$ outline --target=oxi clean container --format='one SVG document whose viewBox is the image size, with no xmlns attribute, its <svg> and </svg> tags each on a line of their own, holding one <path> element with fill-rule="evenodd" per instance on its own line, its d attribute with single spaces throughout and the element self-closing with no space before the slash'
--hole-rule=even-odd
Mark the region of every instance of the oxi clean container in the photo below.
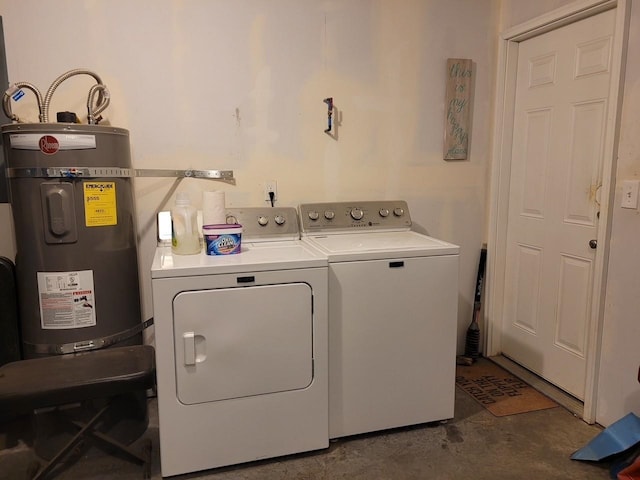
<svg viewBox="0 0 640 480">
<path fill-rule="evenodd" d="M 203 225 L 203 236 L 207 255 L 227 255 L 240 253 L 241 249 L 241 245 L 242 225 L 238 224 L 218 224 L 214 225 Z"/>
</svg>

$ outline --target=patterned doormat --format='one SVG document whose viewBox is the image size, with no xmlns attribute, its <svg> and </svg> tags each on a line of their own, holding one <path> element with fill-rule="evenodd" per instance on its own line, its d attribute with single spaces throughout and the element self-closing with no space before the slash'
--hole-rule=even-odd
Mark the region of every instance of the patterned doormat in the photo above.
<svg viewBox="0 0 640 480">
<path fill-rule="evenodd" d="M 489 360 L 481 358 L 470 366 L 458 365 L 456 371 L 456 385 L 462 389 L 493 414 L 498 417 L 557 407 L 558 404 Z"/>
</svg>

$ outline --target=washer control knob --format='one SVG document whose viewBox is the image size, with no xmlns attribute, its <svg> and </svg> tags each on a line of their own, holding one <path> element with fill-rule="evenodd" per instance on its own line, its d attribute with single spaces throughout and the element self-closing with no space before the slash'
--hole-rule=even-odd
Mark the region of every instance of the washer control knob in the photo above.
<svg viewBox="0 0 640 480">
<path fill-rule="evenodd" d="M 328 210 L 324 212 L 324 217 L 328 220 L 332 220 L 335 216 L 335 212 L 330 210 Z"/>
<path fill-rule="evenodd" d="M 278 225 L 282 225 L 284 224 L 286 220 L 284 216 L 280 215 L 276 215 L 274 219 L 275 223 Z"/>
<path fill-rule="evenodd" d="M 258 221 L 259 225 L 264 226 L 265 226 L 268 224 L 269 220 L 266 216 L 260 216 L 259 218 L 258 216 Z"/>
<path fill-rule="evenodd" d="M 382 217 L 387 217 L 389 214 L 390 213 L 388 209 L 384 208 L 383 208 L 379 210 L 379 215 Z"/>
<path fill-rule="evenodd" d="M 399 207 L 393 210 L 394 215 L 398 217 L 400 217 L 404 215 L 404 213 L 405 213 L 403 208 L 399 208 Z"/>
<path fill-rule="evenodd" d="M 235 216 L 231 215 L 230 215 L 226 217 L 226 224 L 238 224 L 237 219 Z"/>
<path fill-rule="evenodd" d="M 359 208 L 355 207 L 353 208 L 352 208 L 350 212 L 350 216 L 355 220 L 360 220 L 363 218 L 364 214 L 363 210 Z"/>
<path fill-rule="evenodd" d="M 308 214 L 309 219 L 313 221 L 317 220 L 319 217 L 319 213 L 316 211 L 310 211 Z"/>
</svg>

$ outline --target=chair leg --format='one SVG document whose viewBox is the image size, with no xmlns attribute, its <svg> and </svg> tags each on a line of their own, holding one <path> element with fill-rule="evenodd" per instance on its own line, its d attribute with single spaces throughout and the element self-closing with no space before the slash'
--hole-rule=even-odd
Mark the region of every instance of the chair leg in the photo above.
<svg viewBox="0 0 640 480">
<path fill-rule="evenodd" d="M 151 479 L 151 465 L 152 443 L 150 439 L 142 440 L 141 453 L 137 453 L 130 447 L 119 442 L 97 430 L 91 430 L 87 434 L 107 444 L 116 448 L 121 452 L 127 455 L 130 459 L 143 466 L 143 479 Z M 83 424 L 75 420 L 71 421 L 76 427 L 81 428 Z"/>
<path fill-rule="evenodd" d="M 99 431 L 95 430 L 91 430 L 87 434 L 113 447 L 129 456 L 133 461 L 143 464 L 146 460 L 144 456 L 140 455 L 126 445 L 123 444 Z M 72 420 L 71 423 L 79 428 L 83 428 L 84 424 L 76 420 Z"/>
<path fill-rule="evenodd" d="M 151 478 L 151 459 L 152 445 L 151 441 L 147 439 L 142 442 L 141 453 L 137 453 L 135 450 L 115 439 L 99 431 L 95 428 L 99 422 L 113 405 L 110 400 L 107 404 L 100 408 L 98 412 L 86 423 L 75 419 L 61 412 L 68 422 L 79 430 L 67 443 L 41 470 L 39 470 L 40 464 L 36 461 L 30 468 L 27 476 L 33 480 L 43 480 L 55 467 L 60 461 L 66 455 L 79 443 L 90 436 L 114 448 L 118 451 L 125 454 L 129 459 L 143 466 L 143 477 L 146 479 Z"/>
<path fill-rule="evenodd" d="M 83 437 L 85 433 L 89 430 L 100 420 L 102 416 L 108 409 L 109 405 L 107 404 L 99 410 L 97 414 L 85 425 L 80 430 L 45 466 L 33 477 L 33 480 L 40 480 L 44 479 L 63 457 L 69 453 L 73 448 Z"/>
<path fill-rule="evenodd" d="M 143 469 L 143 478 L 147 479 L 151 478 L 151 465 L 152 443 L 150 439 L 146 439 L 141 442 L 140 453 L 129 446 L 102 432 L 96 429 L 92 429 L 87 431 L 85 436 L 90 436 L 94 439 L 101 441 L 105 444 L 124 454 L 131 460 L 138 464 L 142 465 Z M 85 424 L 75 419 L 68 417 L 67 420 L 78 429 L 84 428 Z M 110 402 L 108 408 L 116 404 Z"/>
<path fill-rule="evenodd" d="M 145 462 L 143 466 L 143 479 L 151 479 L 151 461 L 152 447 L 152 443 L 150 439 L 144 439 L 142 447 L 142 454 L 145 459 Z"/>
</svg>

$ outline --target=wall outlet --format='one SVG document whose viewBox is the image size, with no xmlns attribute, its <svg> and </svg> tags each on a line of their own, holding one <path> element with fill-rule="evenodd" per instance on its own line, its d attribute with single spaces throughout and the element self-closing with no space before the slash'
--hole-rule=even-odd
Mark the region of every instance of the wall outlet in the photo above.
<svg viewBox="0 0 640 480">
<path fill-rule="evenodd" d="M 623 208 L 636 209 L 638 206 L 638 198 L 640 182 L 639 180 L 623 180 L 622 196 L 621 207 Z"/>
<path fill-rule="evenodd" d="M 270 203 L 271 202 L 271 198 L 269 194 L 271 192 L 273 192 L 273 201 L 275 202 L 277 199 L 277 183 L 274 179 L 269 181 L 265 181 L 264 186 L 264 197 L 265 201 Z"/>
</svg>

